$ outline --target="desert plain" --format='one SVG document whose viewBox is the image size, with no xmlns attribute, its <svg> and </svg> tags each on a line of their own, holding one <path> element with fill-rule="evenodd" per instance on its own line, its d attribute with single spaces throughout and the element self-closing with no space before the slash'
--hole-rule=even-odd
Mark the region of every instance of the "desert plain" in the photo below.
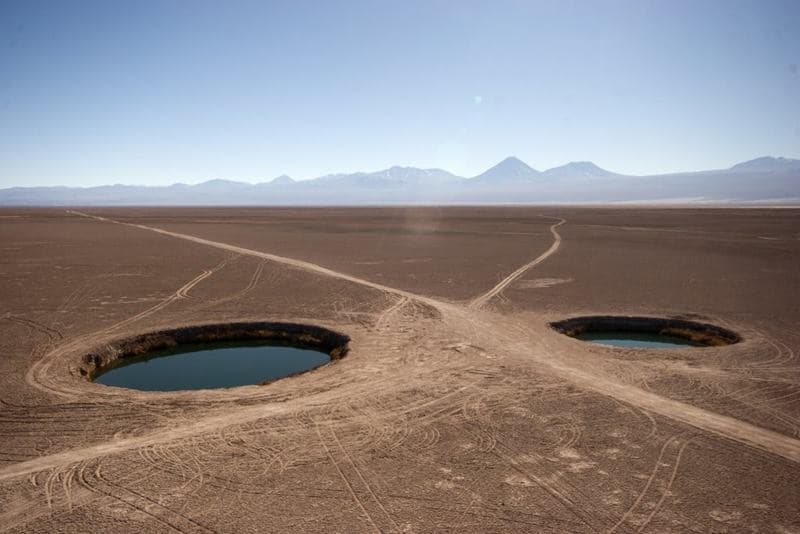
<svg viewBox="0 0 800 534">
<path fill-rule="evenodd" d="M 650 207 L 401 207 L 314 209 L 221 208 L 9 209 L 0 210 L 0 531 L 5 532 L 726 532 L 800 533 L 800 213 L 797 209 Z M 145 392 L 98 385 L 72 372 L 83 355 L 114 340 L 175 327 L 238 321 L 281 321 L 322 326 L 350 336 L 347 356 L 310 372 L 263 385 L 205 391 Z M 602 314 L 694 319 L 738 332 L 743 341 L 729 346 L 656 350 L 613 348 L 584 342 L 555 332 L 548 323 L 572 317 Z"/>
</svg>

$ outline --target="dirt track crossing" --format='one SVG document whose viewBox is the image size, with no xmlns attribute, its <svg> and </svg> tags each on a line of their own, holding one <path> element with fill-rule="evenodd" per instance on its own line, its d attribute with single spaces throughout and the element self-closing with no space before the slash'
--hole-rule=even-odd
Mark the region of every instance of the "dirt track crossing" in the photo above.
<svg viewBox="0 0 800 534">
<path fill-rule="evenodd" d="M 506 275 L 489 290 L 466 300 L 449 300 L 394 287 L 393 284 L 238 244 L 72 210 L 70 214 L 101 224 L 111 224 L 211 248 L 226 254 L 195 266 L 175 290 L 134 314 L 80 337 L 63 338 L 46 330 L 46 343 L 34 353 L 25 380 L 46 395 L 58 396 L 66 405 L 79 402 L 84 395 L 81 387 L 60 376 L 65 361 L 87 346 L 99 343 L 170 311 L 174 314 L 183 309 L 195 313 L 236 302 L 255 292 L 263 275 L 279 265 L 287 277 L 302 273 L 382 293 L 382 308 L 362 314 L 371 318 L 356 336 L 357 355 L 386 350 L 397 362 L 384 369 L 376 362 L 362 359 L 363 371 L 352 370 L 338 379 L 336 372 L 325 375 L 325 384 L 316 389 L 311 376 L 299 379 L 308 392 L 304 397 L 293 396 L 290 381 L 265 388 L 242 388 L 239 392 L 207 392 L 203 409 L 191 406 L 197 396 L 175 397 L 177 415 L 161 417 L 126 436 L 73 447 L 0 466 L 0 483 L 15 487 L 26 477 L 35 488 L 44 488 L 49 509 L 69 512 L 85 510 L 85 504 L 99 498 L 119 503 L 133 513 L 175 531 L 224 531 L 196 513 L 182 513 L 131 480 L 123 484 L 102 467 L 111 459 L 149 451 L 144 457 L 164 455 L 151 468 L 181 478 L 180 487 L 254 492 L 287 491 L 286 488 L 260 489 L 260 486 L 238 486 L 235 475 L 209 471 L 207 462 L 224 461 L 227 447 L 259 465 L 249 477 L 263 469 L 264 488 L 302 468 L 292 450 L 305 450 L 328 463 L 339 481 L 338 488 L 304 489 L 316 495 L 348 499 L 365 531 L 400 532 L 409 530 L 409 495 L 388 487 L 380 460 L 364 461 L 368 453 L 397 455 L 393 465 L 426 466 L 440 477 L 437 489 L 458 492 L 459 500 L 448 524 L 462 524 L 466 531 L 492 520 L 520 530 L 636 532 L 648 530 L 672 513 L 669 503 L 695 458 L 721 437 L 732 450 L 746 450 L 766 463 L 771 456 L 800 465 L 800 439 L 653 389 L 646 375 L 659 363 L 600 360 L 575 350 L 575 342 L 550 330 L 545 324 L 502 312 L 502 296 L 527 287 L 520 282 L 560 256 L 565 218 L 546 215 L 551 220 L 549 248 Z M 600 394 L 618 412 L 640 421 L 642 439 L 658 439 L 658 446 L 643 459 L 642 476 L 635 490 L 618 504 L 599 506 L 598 497 L 582 490 L 580 479 L 598 460 L 579 450 L 580 443 L 591 439 L 583 422 L 576 424 L 565 413 L 549 423 L 547 432 L 564 432 L 549 455 L 528 451 L 515 432 L 495 418 L 506 409 L 535 418 L 525 410 L 527 388 L 547 401 L 551 384 L 568 384 L 569 398 Z M 461 489 L 464 476 L 425 456 L 449 439 L 450 447 L 490 454 L 508 474 L 502 480 L 510 499 L 520 491 L 536 492 L 547 502 L 547 517 L 505 517 L 501 508 L 486 502 L 482 490 Z M 46 516 L 41 513 L 25 515 L 24 499 L 0 514 L 0 520 L 9 530 Z M 764 374 L 777 367 L 794 365 L 793 348 L 774 343 L 776 354 L 751 368 Z M 243 278 L 229 293 L 213 293 L 216 279 L 232 269 L 240 269 Z M 780 421 L 795 420 L 772 407 L 771 401 L 740 396 L 753 406 L 771 410 Z M 98 398 L 121 404 L 130 393 L 97 389 Z M 797 397 L 774 382 L 775 399 L 791 403 Z M 31 320 L 6 313 L 5 321 L 28 329 Z M 436 515 L 437 502 L 421 500 L 416 504 Z M 309 521 L 330 521 L 337 507 Z M 161 402 L 155 397 L 140 396 L 149 407 Z M 402 396 L 392 400 L 392 389 L 402 384 Z M 17 412 L 12 405 L 5 411 L 10 422 Z M 527 383 L 524 376 L 535 370 L 537 378 Z M 713 511 L 713 517 L 727 518 L 729 513 Z M 405 448 L 422 451 L 406 457 Z M 628 445 L 624 434 L 613 438 Z M 464 436 L 476 444 L 467 446 Z"/>
<path fill-rule="evenodd" d="M 502 293 L 503 290 L 535 266 L 543 262 L 549 257 L 557 252 L 561 243 L 561 237 L 557 230 L 558 227 L 566 223 L 566 220 L 561 219 L 549 228 L 554 237 L 552 245 L 542 254 L 513 272 L 504 278 L 490 290 L 474 299 L 469 303 L 469 307 L 473 309 L 478 309 L 483 307 L 493 298 Z"/>
<path fill-rule="evenodd" d="M 579 385 L 659 414 L 784 457 L 794 462 L 800 462 L 800 440 L 796 439 L 740 421 L 662 397 L 616 381 L 612 378 L 578 369 L 551 353 L 536 358 L 545 368 Z M 550 228 L 555 240 L 547 251 L 511 274 L 490 290 L 473 300 L 467 308 L 396 289 L 305 262 L 187 235 L 142 225 L 131 225 L 78 212 L 73 213 L 105 222 L 127 225 L 168 236 L 222 249 L 241 254 L 254 256 L 282 263 L 299 269 L 340 279 L 374 288 L 406 298 L 416 300 L 435 307 L 445 316 L 445 321 L 466 336 L 476 332 L 475 325 L 480 324 L 480 342 L 485 344 L 490 340 L 498 352 L 506 351 L 509 345 L 513 346 L 513 333 L 487 339 L 487 332 L 503 330 L 502 320 L 487 312 L 476 313 L 483 305 L 531 268 L 541 263 L 558 251 L 561 241 L 557 228 L 567 222 L 562 218 Z M 518 357 L 537 355 L 537 351 L 526 348 L 518 352 Z"/>
</svg>

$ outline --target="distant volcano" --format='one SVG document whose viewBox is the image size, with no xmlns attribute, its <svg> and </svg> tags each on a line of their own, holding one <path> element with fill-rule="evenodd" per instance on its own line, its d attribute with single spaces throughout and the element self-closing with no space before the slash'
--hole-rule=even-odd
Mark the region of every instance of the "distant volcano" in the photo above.
<svg viewBox="0 0 800 534">
<path fill-rule="evenodd" d="M 327 175 L 316 179 L 297 181 L 285 175 L 255 185 L 244 182 L 216 179 L 194 185 L 178 184 L 163 187 L 116 185 L 84 188 L 72 187 L 19 187 L 0 189 L 0 206 L 30 206 L 219 205 L 277 205 L 387 205 L 410 204 L 577 203 L 645 202 L 650 203 L 735 202 L 800 203 L 800 160 L 771 157 L 762 157 L 735 165 L 728 169 L 645 176 L 628 176 L 610 172 L 588 161 L 572 162 L 540 173 L 516 157 L 508 157 L 474 178 L 459 177 L 444 170 L 396 166 L 377 171 Z"/>
<path fill-rule="evenodd" d="M 765 156 L 734 165 L 730 170 L 739 171 L 753 171 L 768 172 L 792 170 L 800 170 L 800 160 L 778 157 Z"/>
<path fill-rule="evenodd" d="M 537 177 L 540 173 L 519 159 L 512 156 L 503 160 L 483 173 L 471 179 L 472 182 L 490 184 L 530 182 Z"/>
<path fill-rule="evenodd" d="M 616 174 L 601 168 L 589 161 L 581 161 L 579 162 L 571 162 L 565 165 L 546 170 L 543 174 L 550 177 L 604 177 L 615 176 Z"/>
</svg>

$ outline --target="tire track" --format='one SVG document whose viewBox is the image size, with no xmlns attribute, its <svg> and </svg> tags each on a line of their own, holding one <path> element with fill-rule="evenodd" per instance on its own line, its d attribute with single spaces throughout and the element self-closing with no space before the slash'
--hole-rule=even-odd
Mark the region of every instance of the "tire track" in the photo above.
<svg viewBox="0 0 800 534">
<path fill-rule="evenodd" d="M 541 344 L 533 341 L 526 343 L 519 338 L 519 332 L 496 315 L 471 307 L 466 307 L 396 289 L 307 262 L 147 226 L 121 222 L 70 210 L 73 214 L 101 221 L 140 229 L 244 255 L 258 257 L 313 273 L 348 281 L 431 306 L 441 314 L 443 322 L 457 335 L 461 335 L 495 353 L 537 364 L 539 369 L 591 391 L 606 395 L 640 408 L 753 447 L 779 455 L 793 462 L 800 463 L 800 440 L 727 416 L 722 415 L 679 401 L 673 400 L 622 382 L 600 369 L 585 368 L 572 359 L 568 351 L 550 350 L 543 352 Z M 564 223 L 562 218 L 550 228 L 556 240 L 547 252 L 519 269 L 477 300 L 479 304 L 503 289 L 524 271 L 543 261 L 557 250 L 561 240 L 556 228 Z M 197 423 L 175 429 L 181 435 L 192 432 L 194 428 L 206 428 L 213 420 L 219 425 L 231 424 L 237 417 L 200 419 Z M 0 471 L 0 481 L 4 478 L 19 466 L 12 466 Z"/>
<path fill-rule="evenodd" d="M 666 452 L 671 445 L 679 442 L 681 435 L 674 435 L 665 441 L 660 450 L 659 455 L 650 474 L 644 486 L 637 496 L 633 503 L 614 525 L 607 531 L 607 534 L 615 532 L 631 515 L 640 504 L 649 490 L 656 478 Z M 672 477 L 670 480 L 670 486 L 677 470 L 677 465 L 684 449 L 689 442 L 687 440 L 679 451 L 675 464 Z M 646 522 L 650 520 L 657 510 L 656 508 Z M 639 532 L 646 526 L 646 523 L 640 526 Z M 667 490 L 665 490 L 661 503 L 665 497 Z"/>
<path fill-rule="evenodd" d="M 406 305 L 409 303 L 409 297 L 401 296 L 398 300 L 381 314 L 376 321 L 375 326 L 376 330 L 381 330 L 386 329 L 392 316 Z"/>
<path fill-rule="evenodd" d="M 567 222 L 564 218 L 560 220 L 549 228 L 554 238 L 552 245 L 542 254 L 528 263 L 522 266 L 507 276 L 492 288 L 486 292 L 473 299 L 468 306 L 471 309 L 478 309 L 482 308 L 494 297 L 501 295 L 503 290 L 533 267 L 543 262 L 558 251 L 562 240 L 560 235 L 556 229 Z"/>
<path fill-rule="evenodd" d="M 604 513 L 596 506 L 592 505 L 592 498 L 579 488 L 555 475 L 553 470 L 548 467 L 548 463 L 544 457 L 534 451 L 528 451 L 527 454 L 535 457 L 538 463 L 537 468 L 545 473 L 537 472 L 533 469 L 522 465 L 516 458 L 521 452 L 501 438 L 497 439 L 494 447 L 488 451 L 501 460 L 520 475 L 530 480 L 573 516 L 577 522 L 588 527 L 590 531 L 597 532 L 602 530 L 602 524 L 610 522 Z"/>
<path fill-rule="evenodd" d="M 11 315 L 5 315 L 2 319 L 27 327 L 42 334 L 47 337 L 49 344 L 53 344 L 64 339 L 64 335 L 57 329 L 35 320 L 19 316 Z"/>
<path fill-rule="evenodd" d="M 676 477 L 680 462 L 685 450 L 689 444 L 691 440 L 686 440 L 679 450 L 675 459 L 672 471 L 669 479 L 658 502 L 646 519 L 643 524 L 639 526 L 638 532 L 643 532 L 644 530 L 662 506 L 671 489 Z"/>
<path fill-rule="evenodd" d="M 392 524 L 397 533 L 401 531 L 400 527 L 395 521 L 393 517 L 385 507 L 372 489 L 370 485 L 365 478 L 361 470 L 357 467 L 356 463 L 344 447 L 336 434 L 334 429 L 330 426 L 330 431 L 339 448 L 347 459 L 358 477 L 371 496 L 376 505 L 380 508 Z"/>
<path fill-rule="evenodd" d="M 159 522 L 169 526 L 179 532 L 187 532 L 191 530 L 198 530 L 212 534 L 216 534 L 216 531 L 211 529 L 191 518 L 181 513 L 175 511 L 165 506 L 145 495 L 137 491 L 113 482 L 102 476 L 101 465 L 99 462 L 94 472 L 95 479 L 110 488 L 114 497 L 124 502 L 130 506 L 152 517 Z M 196 529 L 181 527 L 180 523 L 187 523 Z M 161 513 L 150 512 L 148 508 L 157 510 Z"/>
<path fill-rule="evenodd" d="M 102 336 L 108 335 L 158 312 L 177 301 L 188 298 L 188 291 L 226 265 L 231 258 L 227 258 L 211 269 L 202 271 L 196 276 L 180 287 L 173 293 L 158 303 L 134 315 L 93 333 L 79 337 L 52 351 L 32 365 L 26 373 L 26 381 L 33 386 L 50 393 L 71 394 L 49 388 L 39 377 L 47 371 L 52 362 L 58 355 L 82 345 L 90 344 Z M 46 330 L 42 329 L 50 338 L 50 344 L 55 344 L 52 337 Z"/>
<path fill-rule="evenodd" d="M 347 478 L 328 447 L 324 440 L 317 424 L 315 422 L 313 425 L 318 437 L 320 443 L 324 449 L 329 459 L 341 478 L 354 501 L 363 513 L 368 522 L 371 524 L 375 532 L 381 533 L 382 531 L 377 524 L 366 508 L 363 502 L 358 496 L 348 478 Z"/>
<path fill-rule="evenodd" d="M 257 257 L 293 267 L 301 270 L 351 282 L 378 290 L 386 293 L 403 296 L 416 300 L 431 303 L 435 306 L 444 304 L 439 301 L 357 277 L 329 269 L 313 263 L 249 249 L 221 242 L 214 241 L 186 234 L 168 231 L 155 227 L 123 222 L 68 209 L 68 213 L 100 221 L 149 231 L 175 238 L 186 240 L 200 244 L 244 255 Z"/>
<path fill-rule="evenodd" d="M 216 267 L 209 270 L 202 270 L 199 274 L 176 290 L 174 293 L 155 305 L 139 313 L 112 325 L 100 332 L 106 334 L 122 328 L 147 317 L 163 309 L 176 301 L 189 298 L 188 292 L 198 284 L 210 276 L 220 268 L 220 264 Z"/>
<path fill-rule="evenodd" d="M 246 286 L 235 293 L 219 298 L 211 300 L 196 308 L 198 310 L 204 310 L 217 305 L 239 299 L 252 292 L 256 288 L 260 281 L 265 266 L 266 260 L 262 260 L 258 264 Z"/>
</svg>

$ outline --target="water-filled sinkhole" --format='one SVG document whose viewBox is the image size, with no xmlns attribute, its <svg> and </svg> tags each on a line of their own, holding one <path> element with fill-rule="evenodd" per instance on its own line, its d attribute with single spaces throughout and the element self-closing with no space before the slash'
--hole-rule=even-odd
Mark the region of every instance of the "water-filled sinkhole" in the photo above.
<svg viewBox="0 0 800 534">
<path fill-rule="evenodd" d="M 741 339 L 739 335 L 727 329 L 711 324 L 681 319 L 646 317 L 609 316 L 586 316 L 550 323 L 551 327 L 564 334 L 581 340 L 599 344 L 630 348 L 666 349 L 670 348 L 716 346 L 727 345 L 739 342 Z"/>
<path fill-rule="evenodd" d="M 231 343 L 193 344 L 154 352 L 146 355 L 120 360 L 118 364 L 100 372 L 94 381 L 106 385 L 149 391 L 167 391 L 223 388 L 262 383 L 313 369 L 330 361 L 330 356 L 324 352 L 298 347 L 251 342 L 245 343 L 229 342 Z"/>
<path fill-rule="evenodd" d="M 150 333 L 111 343 L 83 357 L 76 373 L 99 384 L 148 391 L 172 391 L 223 388 L 264 383 L 310 370 L 342 357 L 347 351 L 348 336 L 321 327 L 283 323 L 237 323 L 186 327 Z"/>
</svg>

